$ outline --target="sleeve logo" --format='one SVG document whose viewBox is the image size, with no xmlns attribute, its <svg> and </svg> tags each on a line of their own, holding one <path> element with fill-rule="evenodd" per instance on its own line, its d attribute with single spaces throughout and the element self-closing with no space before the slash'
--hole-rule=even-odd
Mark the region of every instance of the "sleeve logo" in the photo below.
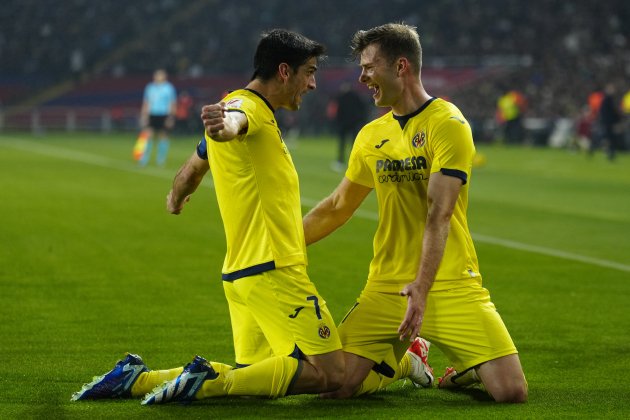
<svg viewBox="0 0 630 420">
<path fill-rule="evenodd" d="M 243 101 L 242 99 L 231 99 L 226 103 L 226 107 L 229 108 L 241 108 Z"/>
</svg>

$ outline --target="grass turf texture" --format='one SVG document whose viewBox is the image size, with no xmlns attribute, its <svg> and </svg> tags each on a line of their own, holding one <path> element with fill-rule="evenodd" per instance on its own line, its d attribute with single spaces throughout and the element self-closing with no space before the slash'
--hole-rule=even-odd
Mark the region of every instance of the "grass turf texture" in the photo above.
<svg viewBox="0 0 630 420">
<path fill-rule="evenodd" d="M 630 156 L 624 155 L 611 165 L 601 154 L 591 158 L 558 150 L 478 146 L 489 162 L 473 172 L 469 217 L 485 282 L 517 345 L 530 387 L 530 403 L 516 406 L 490 404 L 474 394 L 415 389 L 402 381 L 381 394 L 348 401 L 322 401 L 313 396 L 295 396 L 277 400 L 233 399 L 208 400 L 188 406 L 141 407 L 137 400 L 70 403 L 70 396 L 94 375 L 106 373 L 126 351 L 141 353 L 150 368 L 170 368 L 189 362 L 196 353 L 217 361 L 233 362 L 231 334 L 220 278 L 224 247 L 223 231 L 211 184 L 207 179 L 179 217 L 165 212 L 165 197 L 177 168 L 193 152 L 197 137 L 174 139 L 167 167 L 136 168 L 131 158 L 134 135 L 65 134 L 34 137 L 24 134 L 4 134 L 0 136 L 0 247 L 0 418 L 168 418 L 172 417 L 263 418 L 376 418 L 439 417 L 472 418 L 629 417 L 630 388 L 625 377 L 630 365 L 628 298 L 630 294 Z M 309 248 L 309 272 L 336 319 L 341 319 L 363 286 L 370 257 L 376 205 L 371 195 L 355 218 L 331 237 Z M 331 191 L 341 177 L 328 169 L 337 147 L 331 138 L 302 139 L 291 149 L 300 177 L 305 210 Z M 439 376 L 448 363 L 435 347 L 429 359 Z M 619 263 L 617 268 L 601 266 L 601 260 Z M 536 246 L 535 252 L 520 249 L 518 244 Z M 497 244 L 495 238 L 516 243 Z"/>
</svg>

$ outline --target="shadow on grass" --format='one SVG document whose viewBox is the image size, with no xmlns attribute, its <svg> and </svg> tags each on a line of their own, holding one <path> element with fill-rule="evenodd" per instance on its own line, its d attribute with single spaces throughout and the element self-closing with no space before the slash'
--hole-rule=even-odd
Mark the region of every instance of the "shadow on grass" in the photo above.
<svg viewBox="0 0 630 420">
<path fill-rule="evenodd" d="M 344 400 L 325 400 L 311 395 L 291 396 L 275 400 L 252 398 L 218 398 L 199 401 L 189 405 L 175 405 L 144 407 L 153 414 L 162 413 L 166 416 L 191 416 L 202 415 L 211 417 L 215 416 L 223 418 L 289 418 L 293 419 L 336 418 L 367 418 L 371 419 L 388 418 L 400 418 L 411 414 L 415 411 L 441 411 L 447 406 L 453 409 L 475 406 L 480 402 L 495 405 L 492 399 L 483 390 L 475 389 L 452 392 L 435 389 L 421 390 L 404 388 L 362 397 Z"/>
</svg>

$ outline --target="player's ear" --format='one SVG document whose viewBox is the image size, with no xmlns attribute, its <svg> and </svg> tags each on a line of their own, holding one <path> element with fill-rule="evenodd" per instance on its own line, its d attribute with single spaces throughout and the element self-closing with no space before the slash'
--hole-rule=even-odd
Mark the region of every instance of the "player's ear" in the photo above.
<svg viewBox="0 0 630 420">
<path fill-rule="evenodd" d="M 290 66 L 286 63 L 280 63 L 278 67 L 278 74 L 280 78 L 283 82 L 286 82 L 289 76 L 290 72 Z"/>
<path fill-rule="evenodd" d="M 409 70 L 409 61 L 404 57 L 400 57 L 397 61 L 397 75 L 399 76 L 403 74 L 404 72 Z"/>
</svg>

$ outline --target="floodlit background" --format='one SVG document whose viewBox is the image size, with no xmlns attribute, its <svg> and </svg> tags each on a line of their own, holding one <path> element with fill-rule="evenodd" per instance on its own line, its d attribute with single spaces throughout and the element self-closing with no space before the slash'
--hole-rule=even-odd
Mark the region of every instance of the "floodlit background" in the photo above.
<svg viewBox="0 0 630 420">
<path fill-rule="evenodd" d="M 264 1 L 243 0 L 238 2 L 161 0 L 138 2 L 111 1 L 95 2 L 78 0 L 6 1 L 0 12 L 0 129 L 44 131 L 50 129 L 77 130 L 105 130 L 136 129 L 142 90 L 155 68 L 166 67 L 179 93 L 189 93 L 195 101 L 189 126 L 196 127 L 198 106 L 219 99 L 224 91 L 240 87 L 250 78 L 253 52 L 262 30 L 278 27 L 293 29 L 327 45 L 329 59 L 318 75 L 318 93 L 307 98 L 303 111 L 285 122 L 308 133 L 323 134 L 330 132 L 331 107 L 341 83 L 349 82 L 369 99 L 366 90 L 355 84 L 358 74 L 357 65 L 349 61 L 349 40 L 354 32 L 387 22 L 400 21 L 417 26 L 424 51 L 423 81 L 431 94 L 453 100 L 471 121 L 477 142 L 491 142 L 503 138 L 502 120 L 497 116 L 497 100 L 508 91 L 518 91 L 525 101 L 521 111 L 526 134 L 516 142 L 562 147 L 572 144 L 583 120 L 592 125 L 597 116 L 597 101 L 588 97 L 613 82 L 616 102 L 621 107 L 622 96 L 630 90 L 630 5 L 624 0 L 590 1 L 539 0 L 528 2 L 513 0 L 373 1 Z M 627 147 L 627 127 L 621 148 Z M 596 127 L 590 127 L 590 135 L 597 136 Z"/>
</svg>

